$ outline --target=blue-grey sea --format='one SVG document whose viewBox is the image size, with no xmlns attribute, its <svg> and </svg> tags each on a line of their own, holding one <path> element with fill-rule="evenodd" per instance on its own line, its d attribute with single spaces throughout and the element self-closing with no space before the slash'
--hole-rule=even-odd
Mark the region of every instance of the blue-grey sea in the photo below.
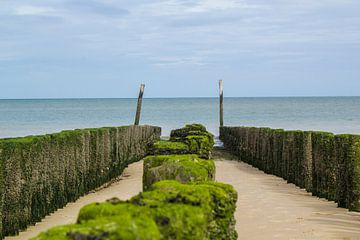
<svg viewBox="0 0 360 240">
<path fill-rule="evenodd" d="M 248 126 L 263 126 L 276 128 L 310 130 L 320 130 L 338 133 L 353 133 L 360 134 L 360 97 L 286 97 L 272 98 L 224 98 L 224 119 L 225 125 Z M 61 130 L 92 127 L 133 125 L 137 99 L 37 99 L 35 100 L 0 100 L 0 138 L 32 135 L 56 132 Z M 219 109 L 217 98 L 145 98 L 143 102 L 141 120 L 141 124 L 156 125 L 162 127 L 162 136 L 168 136 L 171 129 L 178 128 L 187 123 L 195 122 L 204 124 L 213 134 L 218 135 Z"/>
</svg>

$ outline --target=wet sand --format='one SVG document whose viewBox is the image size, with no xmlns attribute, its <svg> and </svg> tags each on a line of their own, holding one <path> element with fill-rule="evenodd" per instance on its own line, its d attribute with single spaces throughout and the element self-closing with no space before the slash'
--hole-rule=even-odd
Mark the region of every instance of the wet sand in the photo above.
<svg viewBox="0 0 360 240">
<path fill-rule="evenodd" d="M 245 163 L 241 162 L 228 161 L 235 158 L 229 154 L 219 153 L 215 152 L 217 176 L 216 177 L 217 181 L 228 183 L 233 185 L 238 192 L 239 196 L 237 205 L 236 218 L 237 222 L 236 227 L 240 239 L 249 240 L 275 239 L 279 240 L 300 239 L 307 239 L 326 240 L 333 239 L 360 240 L 360 213 L 354 213 L 342 208 L 337 208 L 335 203 L 316 197 L 297 187 L 293 184 L 289 184 L 284 180 L 275 176 L 268 175 L 257 169 Z"/>
<path fill-rule="evenodd" d="M 313 239 L 320 240 L 338 239 L 355 240 L 360 239 L 360 213 L 349 212 L 345 209 L 337 208 L 335 203 L 315 197 L 292 184 L 288 184 L 282 179 L 262 172 L 244 163 L 230 160 L 236 158 L 227 153 L 216 151 L 214 155 L 216 160 L 217 181 L 228 183 L 233 185 L 239 193 L 236 215 L 237 222 L 236 227 L 240 239 L 247 240 L 268 240 L 272 239 L 283 240 L 301 240 Z M 142 161 L 130 165 L 124 172 L 120 180 L 115 182 L 108 186 L 85 196 L 48 216 L 41 222 L 29 228 L 18 236 L 4 239 L 28 239 L 54 226 L 74 223 L 81 207 L 92 202 L 102 202 L 115 196 L 123 200 L 129 199 L 142 190 Z"/>
<path fill-rule="evenodd" d="M 85 205 L 95 202 L 102 202 L 114 197 L 117 197 L 122 200 L 126 200 L 139 193 L 142 189 L 142 179 L 143 165 L 142 161 L 129 165 L 124 171 L 122 175 L 118 180 L 107 186 L 102 188 L 99 190 L 82 197 L 75 202 L 67 204 L 63 209 L 59 209 L 54 213 L 44 218 L 42 222 L 38 223 L 34 226 L 30 226 L 25 232 L 21 232 L 18 236 L 10 237 L 6 237 L 5 240 L 17 240 L 28 239 L 37 236 L 41 232 L 45 231 L 50 228 L 55 226 L 60 225 L 75 223 L 80 209 Z"/>
</svg>

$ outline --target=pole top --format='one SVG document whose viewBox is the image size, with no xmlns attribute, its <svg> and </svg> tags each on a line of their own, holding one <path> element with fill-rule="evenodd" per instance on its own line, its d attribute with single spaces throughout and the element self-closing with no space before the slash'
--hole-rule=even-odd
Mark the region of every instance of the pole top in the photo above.
<svg viewBox="0 0 360 240">
<path fill-rule="evenodd" d="M 144 92 L 145 84 L 141 84 L 140 87 L 140 92 Z"/>
<path fill-rule="evenodd" d="M 220 95 L 221 95 L 223 91 L 222 80 L 219 80 L 219 91 Z"/>
</svg>

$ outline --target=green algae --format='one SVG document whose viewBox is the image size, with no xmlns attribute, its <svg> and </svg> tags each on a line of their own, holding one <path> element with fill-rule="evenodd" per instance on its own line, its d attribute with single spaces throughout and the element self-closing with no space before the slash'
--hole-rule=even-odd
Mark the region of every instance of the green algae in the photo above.
<svg viewBox="0 0 360 240">
<path fill-rule="evenodd" d="M 205 134 L 207 135 L 190 135 L 186 137 L 183 141 L 188 145 L 190 150 L 197 153 L 198 154 L 202 157 L 206 158 L 210 158 L 211 156 L 211 151 L 213 147 L 214 143 L 213 136 L 209 133 Z"/>
<path fill-rule="evenodd" d="M 233 215 L 235 211 L 237 198 L 237 194 L 233 187 L 230 185 L 212 182 L 193 182 L 185 184 L 182 184 L 176 181 L 163 181 L 153 184 L 148 191 L 142 193 L 134 197 L 129 201 L 141 206 L 148 206 L 152 208 L 160 203 L 179 204 L 201 207 L 207 214 L 208 220 L 208 226 L 207 228 L 210 235 L 210 239 L 237 239 L 237 234 L 235 230 L 235 220 Z"/>
<path fill-rule="evenodd" d="M 186 144 L 179 142 L 174 142 L 163 140 L 162 140 L 154 143 L 154 147 L 162 149 L 178 149 L 187 150 L 188 148 Z"/>
<path fill-rule="evenodd" d="M 207 216 L 203 209 L 196 206 L 177 204 L 168 204 L 160 202 L 151 206 L 141 205 L 136 204 L 130 201 L 130 203 L 121 202 L 114 204 L 109 203 L 91 204 L 82 208 L 79 214 L 78 220 L 78 224 L 83 225 L 88 223 L 97 219 L 112 218 L 117 216 L 122 218 L 124 214 L 130 212 L 135 216 L 140 215 L 144 215 L 151 219 L 143 220 L 144 221 L 149 221 L 155 224 L 160 234 L 160 239 L 208 239 L 207 226 L 208 225 Z M 135 235 L 136 240 L 140 235 Z"/>
<path fill-rule="evenodd" d="M 187 154 L 192 153 L 189 149 L 188 145 L 182 142 L 177 142 L 171 141 L 161 140 L 156 142 L 149 147 L 148 153 L 151 155 L 160 155 L 179 154 Z"/>
<path fill-rule="evenodd" d="M 197 155 L 159 155 L 157 156 L 147 156 L 144 160 L 143 186 L 144 190 L 148 189 L 153 183 L 163 180 L 176 180 L 180 182 L 204 181 L 213 180 L 215 176 L 215 163 L 211 160 L 200 159 Z"/>
<path fill-rule="evenodd" d="M 156 223 L 150 212 L 130 204 L 123 203 L 115 205 L 106 203 L 100 204 L 90 204 L 80 211 L 84 216 L 84 212 L 87 217 L 79 223 L 75 224 L 52 228 L 36 237 L 32 240 L 53 239 L 65 240 L 72 239 L 99 239 L 116 240 L 120 239 L 129 240 L 137 239 L 152 240 L 160 239 L 160 233 Z M 96 217 L 90 218 L 91 214 L 97 211 Z M 85 212 L 90 211 L 90 214 Z"/>
<path fill-rule="evenodd" d="M 156 224 L 159 230 L 161 239 L 200 239 L 237 239 L 237 235 L 234 228 L 235 222 L 233 214 L 236 208 L 237 194 L 231 185 L 212 182 L 201 182 L 182 184 L 176 181 L 162 181 L 152 185 L 149 191 L 143 192 L 131 199 L 126 203 L 122 201 L 115 201 L 115 203 L 96 203 L 88 205 L 82 208 L 79 214 L 78 220 L 78 224 L 83 225 L 88 223 L 97 219 L 112 218 L 116 216 L 120 217 L 125 213 L 131 213 L 133 217 L 141 214 L 151 217 Z"/>
<path fill-rule="evenodd" d="M 189 150 L 193 153 L 199 154 L 201 157 L 209 159 L 211 156 L 211 151 L 213 147 L 214 143 L 214 137 L 211 133 L 207 132 L 205 127 L 200 124 L 191 124 L 184 127 L 180 129 L 172 130 L 170 136 L 170 141 L 177 142 L 182 142 L 188 145 Z"/>
<path fill-rule="evenodd" d="M 337 189 L 338 202 L 339 206 L 348 208 L 353 211 L 357 211 L 360 212 L 360 135 L 341 134 L 335 136 L 335 143 L 336 149 L 340 149 L 343 151 L 336 151 L 337 158 L 341 160 L 338 163 L 338 170 L 337 177 L 342 181 L 338 181 L 336 191 Z"/>
<path fill-rule="evenodd" d="M 207 132 L 206 127 L 200 124 L 199 124 L 193 123 L 195 124 L 189 124 L 182 128 L 173 130 L 171 131 L 170 136 L 172 138 L 182 138 L 187 136 L 192 134 L 189 133 L 197 131 L 195 132 L 205 133 Z"/>
<path fill-rule="evenodd" d="M 29 224 L 34 224 L 50 213 L 64 206 L 121 174 L 123 170 L 129 163 L 139 160 L 146 155 L 146 148 L 149 143 L 159 139 L 160 133 L 160 128 L 147 126 L 112 127 L 96 129 L 82 129 L 38 136 L 30 136 L 22 138 L 16 138 L 0 139 L 0 214 L 1 218 L 0 225 L 0 235 L 4 236 L 17 234 L 20 230 L 25 229 Z"/>
<path fill-rule="evenodd" d="M 312 193 L 317 196 L 329 199 L 330 200 L 337 201 L 336 190 L 336 186 L 337 161 L 335 155 L 335 135 L 331 133 L 323 132 L 312 132 L 312 148 L 313 170 L 313 184 Z"/>
</svg>

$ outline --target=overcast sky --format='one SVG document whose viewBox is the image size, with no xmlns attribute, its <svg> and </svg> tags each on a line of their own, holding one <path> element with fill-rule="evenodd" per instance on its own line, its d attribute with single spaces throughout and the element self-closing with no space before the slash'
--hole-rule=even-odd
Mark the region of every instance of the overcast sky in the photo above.
<svg viewBox="0 0 360 240">
<path fill-rule="evenodd" d="M 224 81 L 225 96 L 299 96 L 360 95 L 360 0 L 167 0 L 126 0 L 36 1 L 0 0 L 0 98 L 120 97 L 136 97 L 140 82 L 146 83 L 145 97 L 205 97 L 217 96 L 217 82 L 221 77 Z"/>
</svg>

